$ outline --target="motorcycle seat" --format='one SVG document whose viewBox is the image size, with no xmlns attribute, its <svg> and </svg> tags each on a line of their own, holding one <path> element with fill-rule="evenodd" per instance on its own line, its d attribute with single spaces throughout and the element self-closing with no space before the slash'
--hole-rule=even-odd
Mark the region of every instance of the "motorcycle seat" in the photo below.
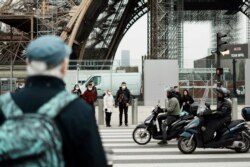
<svg viewBox="0 0 250 167">
<path fill-rule="evenodd" d="M 244 122 L 244 120 L 235 120 L 231 121 L 228 125 L 226 125 L 220 130 L 219 131 L 220 133 L 224 132 L 233 127 L 240 123 Z"/>
<path fill-rule="evenodd" d="M 240 123 L 244 122 L 244 120 L 232 120 L 234 121 L 230 121 L 232 122 L 227 126 L 229 129 L 235 126 Z"/>
</svg>

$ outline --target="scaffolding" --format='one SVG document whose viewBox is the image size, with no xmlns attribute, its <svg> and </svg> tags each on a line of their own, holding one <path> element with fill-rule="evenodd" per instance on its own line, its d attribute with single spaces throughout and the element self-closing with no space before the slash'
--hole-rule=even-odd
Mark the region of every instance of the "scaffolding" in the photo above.
<svg viewBox="0 0 250 167">
<path fill-rule="evenodd" d="M 148 35 L 151 40 L 149 43 L 150 55 L 149 57 L 152 59 L 170 59 L 177 58 L 177 43 L 178 45 L 177 36 L 177 31 L 180 27 L 175 25 L 177 18 L 175 14 L 174 8 L 175 2 L 174 4 L 174 0 L 165 1 L 161 0 L 157 0 L 157 2 L 156 2 L 152 0 L 149 3 L 150 13 L 149 17 L 150 21 L 150 29 L 149 27 Z"/>
<path fill-rule="evenodd" d="M 216 48 L 216 34 L 219 33 L 225 34 L 228 36 L 223 39 L 224 40 L 228 42 L 226 43 L 233 44 L 237 44 L 240 39 L 239 30 L 238 24 L 239 20 L 238 14 L 230 15 L 224 15 L 225 11 L 217 11 L 212 13 L 213 17 L 214 15 L 212 22 L 212 43 L 214 48 Z"/>
<path fill-rule="evenodd" d="M 247 22 L 247 41 L 250 42 L 250 19 L 248 19 Z"/>
<path fill-rule="evenodd" d="M 36 13 L 37 25 L 36 23 L 37 31 L 37 37 L 40 36 L 49 34 L 58 35 L 58 28 L 57 24 L 58 18 L 58 13 L 61 8 L 66 4 L 65 0 L 55 0 L 51 1 L 47 0 L 37 0 L 36 3 Z"/>
<path fill-rule="evenodd" d="M 183 36 L 184 29 L 183 24 L 184 24 L 183 20 L 184 12 L 184 4 L 183 0 L 178 0 L 177 3 L 177 15 L 178 13 L 177 22 L 177 26 L 178 32 L 177 37 L 178 43 L 177 41 L 178 46 L 177 47 L 178 63 L 180 68 L 183 68 L 184 66 L 184 54 L 183 50 L 184 46 L 183 47 L 184 43 Z"/>
</svg>

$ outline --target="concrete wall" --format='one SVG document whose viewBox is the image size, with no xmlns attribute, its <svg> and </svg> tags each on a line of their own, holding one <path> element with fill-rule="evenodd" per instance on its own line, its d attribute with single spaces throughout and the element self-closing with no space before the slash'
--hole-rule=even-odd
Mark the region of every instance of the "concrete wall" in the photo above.
<svg viewBox="0 0 250 167">
<path fill-rule="evenodd" d="M 246 59 L 245 70 L 245 87 L 246 91 L 245 96 L 245 105 L 248 105 L 249 107 L 250 103 L 250 73 L 249 75 L 250 67 L 250 59 Z"/>
<path fill-rule="evenodd" d="M 179 76 L 178 61 L 176 60 L 145 60 L 144 69 L 144 105 L 151 106 L 155 106 L 160 100 L 161 106 L 165 106 L 165 101 L 166 97 L 165 88 L 169 86 L 173 86 L 178 85 L 179 81 Z"/>
</svg>

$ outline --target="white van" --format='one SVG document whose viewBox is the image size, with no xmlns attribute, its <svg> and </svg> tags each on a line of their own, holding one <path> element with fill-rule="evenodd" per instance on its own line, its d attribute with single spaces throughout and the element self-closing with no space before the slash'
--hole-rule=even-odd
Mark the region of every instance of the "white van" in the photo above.
<svg viewBox="0 0 250 167">
<path fill-rule="evenodd" d="M 98 96 L 102 96 L 107 89 L 111 89 L 113 95 L 116 95 L 116 93 L 120 86 L 122 82 L 126 82 L 128 88 L 133 96 L 138 96 L 140 95 L 141 83 L 141 74 L 139 73 L 101 73 L 97 74 L 94 74 L 90 76 L 82 86 L 81 88 L 82 92 L 86 90 L 86 84 L 91 80 L 93 81 L 97 90 Z"/>
</svg>

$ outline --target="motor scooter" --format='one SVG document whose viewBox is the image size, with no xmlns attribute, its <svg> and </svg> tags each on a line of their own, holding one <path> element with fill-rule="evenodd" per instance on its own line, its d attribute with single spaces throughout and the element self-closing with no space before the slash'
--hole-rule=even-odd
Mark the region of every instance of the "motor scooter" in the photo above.
<svg viewBox="0 0 250 167">
<path fill-rule="evenodd" d="M 136 126 L 136 127 L 133 131 L 132 135 L 134 142 L 140 145 L 144 145 L 150 142 L 151 138 L 155 139 L 156 140 L 163 140 L 162 135 L 158 129 L 160 128 L 157 128 L 158 124 L 157 118 L 159 114 L 163 112 L 163 109 L 158 105 L 156 105 L 149 116 L 146 118 L 144 122 Z M 171 124 L 170 128 L 168 131 L 167 140 L 172 140 L 170 139 L 178 138 L 181 133 L 183 132 L 184 128 L 194 117 L 194 116 L 187 113 L 188 112 L 183 111 L 180 115 L 180 118 Z"/>
<path fill-rule="evenodd" d="M 220 129 L 219 133 L 215 132 L 214 137 L 211 141 L 205 142 L 203 136 L 204 132 L 206 129 L 202 124 L 201 122 L 202 118 L 204 112 L 212 114 L 216 114 L 216 112 L 209 111 L 208 108 L 204 107 L 204 110 L 197 114 L 199 115 L 193 119 L 185 128 L 184 133 L 180 134 L 180 138 L 178 140 L 178 147 L 181 152 L 185 154 L 189 154 L 194 152 L 197 147 L 200 148 L 223 148 L 232 149 L 239 153 L 244 153 L 249 151 L 250 147 L 250 132 L 246 121 L 250 121 L 250 107 L 243 108 L 242 111 L 242 116 L 245 120 L 238 120 L 230 121 L 232 122 L 228 125 L 224 125 L 224 129 Z"/>
</svg>

